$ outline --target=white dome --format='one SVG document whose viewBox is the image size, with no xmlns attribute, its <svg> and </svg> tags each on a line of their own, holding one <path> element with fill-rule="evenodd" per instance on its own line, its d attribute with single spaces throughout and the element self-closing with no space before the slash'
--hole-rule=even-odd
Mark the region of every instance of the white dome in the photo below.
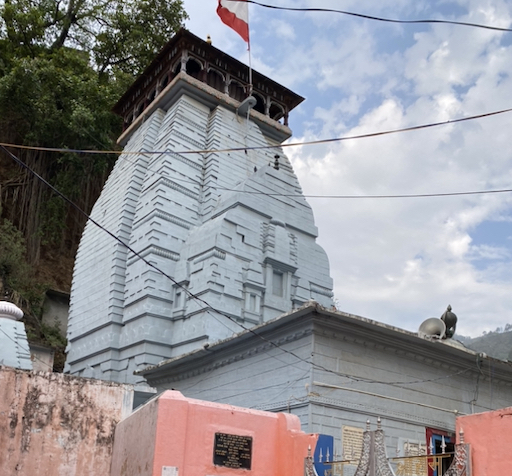
<svg viewBox="0 0 512 476">
<path fill-rule="evenodd" d="M 14 304 L 10 302 L 4 301 L 0 301 L 0 318 L 5 318 L 15 320 L 20 320 L 23 316 L 23 311 Z"/>
</svg>

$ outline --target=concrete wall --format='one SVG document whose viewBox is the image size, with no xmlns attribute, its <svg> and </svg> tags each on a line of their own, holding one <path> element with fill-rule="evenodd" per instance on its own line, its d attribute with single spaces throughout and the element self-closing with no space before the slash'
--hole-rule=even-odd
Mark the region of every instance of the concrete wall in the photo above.
<svg viewBox="0 0 512 476">
<path fill-rule="evenodd" d="M 308 454 L 309 445 L 314 450 L 317 436 L 301 432 L 298 418 L 293 415 L 270 413 L 184 398 L 180 392 L 167 391 L 138 410 L 128 418 L 119 424 L 116 430 L 111 476 L 156 476 L 169 475 L 190 476 L 224 474 L 237 475 L 247 475 L 249 468 L 251 476 L 295 476 L 303 474 L 304 460 Z M 227 446 L 214 445 L 218 433 L 249 441 L 252 447 L 246 458 L 241 458 Z M 225 452 L 220 461 L 214 461 L 214 453 Z M 242 462 L 250 465 L 244 470 L 236 465 Z"/>
<path fill-rule="evenodd" d="M 43 323 L 52 326 L 57 325 L 64 336 L 66 334 L 68 325 L 69 303 L 69 294 L 51 290 L 48 290 L 43 304 L 43 313 L 42 317 Z"/>
<path fill-rule="evenodd" d="M 309 431 L 308 393 L 311 382 L 310 366 L 307 362 L 311 355 L 311 340 L 307 337 L 294 339 L 284 334 L 279 334 L 272 337 L 272 342 L 278 342 L 282 338 L 281 348 L 277 348 L 268 342 L 257 339 L 253 345 L 241 346 L 221 356 L 207 354 L 206 360 L 200 364 L 181 368 L 167 378 L 160 380 L 150 380 L 150 384 L 160 391 L 167 389 L 176 389 L 188 397 L 230 404 L 258 410 L 290 412 L 300 417 L 301 424 L 304 431 Z M 307 329 L 296 329 L 298 336 L 309 333 Z"/>
<path fill-rule="evenodd" d="M 464 443 L 470 444 L 472 470 L 471 474 L 475 476 L 507 476 L 511 475 L 512 447 L 512 406 L 500 410 L 461 417 L 457 418 L 457 435 L 462 429 L 464 437 Z"/>
<path fill-rule="evenodd" d="M 109 474 L 111 461 L 114 430 L 117 423 L 131 412 L 133 392 L 130 386 L 77 378 L 55 373 L 25 371 L 8 367 L 0 367 L 0 474 L 7 476 L 93 476 Z"/>
<path fill-rule="evenodd" d="M 504 362 L 491 361 L 473 352 L 459 348 L 456 344 L 426 341 L 413 334 L 384 326 L 370 325 L 366 319 L 353 317 L 351 325 L 346 325 L 331 312 L 327 318 L 301 319 L 299 316 L 271 332 L 259 327 L 258 335 L 244 340 L 236 336 L 231 342 L 212 346 L 193 355 L 171 361 L 147 375 L 149 383 L 160 390 L 173 388 L 190 397 L 272 411 L 287 411 L 299 416 L 305 431 L 333 436 L 335 448 L 339 453 L 346 448 L 351 434 L 362 433 L 368 419 L 374 422 L 381 416 L 389 455 L 405 456 L 405 445 L 428 445 L 427 432 L 454 438 L 456 416 L 509 405 L 512 401 L 512 367 Z M 280 348 L 270 345 L 269 341 L 278 344 Z M 367 323 L 368 329 L 359 329 Z"/>
</svg>

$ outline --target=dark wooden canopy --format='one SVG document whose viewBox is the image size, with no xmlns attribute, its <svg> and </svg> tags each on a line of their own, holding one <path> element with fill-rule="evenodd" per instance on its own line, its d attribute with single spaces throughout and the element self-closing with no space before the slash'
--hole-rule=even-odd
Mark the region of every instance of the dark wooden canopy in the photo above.
<svg viewBox="0 0 512 476">
<path fill-rule="evenodd" d="M 155 98 L 180 72 L 184 72 L 238 101 L 242 101 L 251 93 L 257 100 L 255 110 L 277 121 L 282 120 L 287 125 L 289 112 L 302 102 L 304 98 L 256 71 L 252 72 L 253 86 L 251 91 L 249 80 L 249 67 L 244 64 L 182 28 L 162 49 L 151 63 L 119 100 L 112 110 L 124 118 L 125 128 L 148 107 Z"/>
</svg>

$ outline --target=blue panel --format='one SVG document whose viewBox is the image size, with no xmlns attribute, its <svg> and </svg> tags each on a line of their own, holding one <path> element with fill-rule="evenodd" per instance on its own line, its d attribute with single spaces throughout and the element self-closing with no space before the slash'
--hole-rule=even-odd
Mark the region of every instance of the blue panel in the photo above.
<svg viewBox="0 0 512 476">
<path fill-rule="evenodd" d="M 314 466 L 316 471 L 319 476 L 323 476 L 328 473 L 325 472 L 331 469 L 331 465 L 326 465 L 325 463 L 333 460 L 334 437 L 326 435 L 319 435 L 318 441 L 315 449 L 314 456 Z"/>
</svg>

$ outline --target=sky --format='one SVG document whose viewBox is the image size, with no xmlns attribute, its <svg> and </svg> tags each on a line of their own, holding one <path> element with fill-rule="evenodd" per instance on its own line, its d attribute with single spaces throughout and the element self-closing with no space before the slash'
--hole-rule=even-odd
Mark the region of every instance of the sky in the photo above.
<svg viewBox="0 0 512 476">
<path fill-rule="evenodd" d="M 371 196 L 426 194 L 512 189 L 512 112 L 479 119 L 420 130 L 318 145 L 303 145 L 285 149 L 306 195 L 349 196 L 358 198 L 308 198 L 319 230 L 318 241 L 329 257 L 337 309 L 415 332 L 425 318 L 440 317 L 449 303 L 458 317 L 457 334 L 474 337 L 512 322 L 512 192 L 420 198 L 361 198 Z M 277 11 L 250 4 L 251 55 L 253 68 L 307 99 L 289 115 L 294 143 L 370 133 L 450 120 L 512 108 L 512 33 L 446 24 L 393 24 L 333 13 Z M 329 8 L 400 20 L 439 19 L 512 28 L 512 2 L 500 0 L 415 1 L 405 0 L 264 0 L 268 4 L 298 8 Z M 203 39 L 208 33 L 216 47 L 248 64 L 247 48 L 243 40 L 216 16 L 217 0 L 183 0 L 190 18 L 184 26 Z"/>
</svg>

